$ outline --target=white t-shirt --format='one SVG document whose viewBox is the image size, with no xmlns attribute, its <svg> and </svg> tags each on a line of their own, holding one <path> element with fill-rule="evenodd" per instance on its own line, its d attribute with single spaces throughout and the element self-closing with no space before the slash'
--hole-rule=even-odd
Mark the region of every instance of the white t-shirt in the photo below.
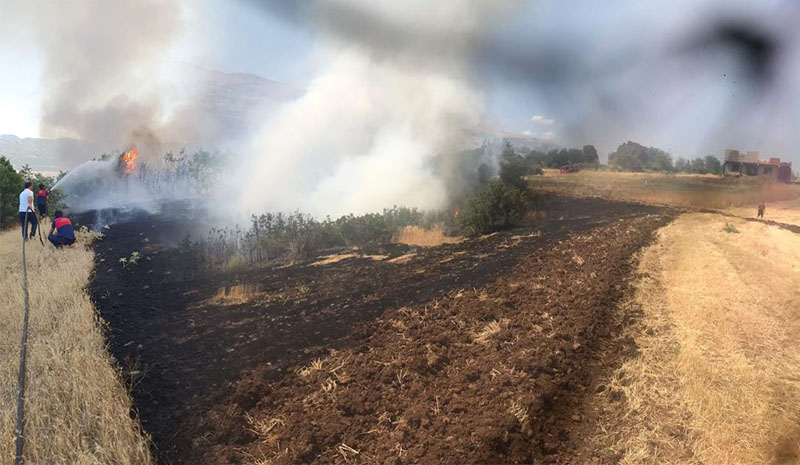
<svg viewBox="0 0 800 465">
<path fill-rule="evenodd" d="M 19 212 L 26 212 L 29 206 L 29 199 L 33 197 L 33 192 L 28 189 L 24 189 L 21 193 L 19 197 L 20 201 L 19 208 Z"/>
</svg>

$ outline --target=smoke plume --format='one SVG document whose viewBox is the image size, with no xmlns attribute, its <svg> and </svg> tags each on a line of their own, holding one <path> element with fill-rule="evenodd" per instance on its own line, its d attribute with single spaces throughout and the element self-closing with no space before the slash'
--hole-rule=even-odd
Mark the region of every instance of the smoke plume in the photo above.
<svg viewBox="0 0 800 465">
<path fill-rule="evenodd" d="M 298 209 L 317 214 L 343 214 L 373 211 L 396 204 L 428 208 L 440 208 L 446 204 L 447 188 L 442 176 L 436 175 L 437 167 L 447 166 L 447 159 L 468 142 L 468 130 L 479 124 L 484 110 L 483 97 L 472 79 L 469 67 L 470 58 L 499 14 L 515 2 L 487 0 L 466 3 L 456 0 L 429 2 L 421 0 L 393 1 L 337 0 L 308 3 L 305 11 L 318 34 L 317 52 L 322 68 L 302 98 L 286 107 L 264 125 L 250 147 L 250 156 L 237 180 L 253 182 L 244 191 L 243 205 L 252 211 Z"/>
<path fill-rule="evenodd" d="M 668 4 L 654 3 L 643 8 L 641 1 L 624 0 L 614 2 L 541 0 L 528 3 L 512 24 L 508 25 L 480 58 L 479 68 L 491 76 L 496 86 L 514 95 L 506 100 L 505 114 L 524 104 L 531 107 L 530 112 L 554 117 L 555 142 L 568 145 L 596 144 L 602 151 L 611 151 L 628 139 L 672 151 L 675 156 L 693 157 L 714 154 L 721 157 L 726 147 L 757 151 L 797 162 L 798 132 L 792 129 L 799 119 L 800 86 L 795 78 L 800 67 L 800 49 L 795 21 L 800 11 L 799 3 L 786 0 L 755 2 L 743 0 L 679 0 Z"/>
<path fill-rule="evenodd" d="M 103 150 L 122 147 L 136 142 L 158 151 L 158 141 L 170 136 L 166 116 L 171 89 L 159 80 L 167 51 L 181 29 L 180 10 L 178 0 L 143 0 L 120 2 L 100 0 L 83 0 L 71 2 L 54 2 L 46 0 L 30 0 L 26 2 L 12 2 L 10 15 L 39 50 L 43 64 L 41 81 L 42 95 L 40 130 L 44 138 L 69 137 L 91 142 Z"/>
</svg>

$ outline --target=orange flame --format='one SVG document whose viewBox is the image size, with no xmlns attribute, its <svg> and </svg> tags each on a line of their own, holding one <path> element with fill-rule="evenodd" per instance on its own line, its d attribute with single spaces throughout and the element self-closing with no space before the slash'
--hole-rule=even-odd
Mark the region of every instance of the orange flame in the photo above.
<svg viewBox="0 0 800 465">
<path fill-rule="evenodd" d="M 139 156 L 139 152 L 138 148 L 134 147 L 129 150 L 120 156 L 120 160 L 125 164 L 125 174 L 128 175 L 132 174 L 136 168 L 136 160 Z"/>
</svg>

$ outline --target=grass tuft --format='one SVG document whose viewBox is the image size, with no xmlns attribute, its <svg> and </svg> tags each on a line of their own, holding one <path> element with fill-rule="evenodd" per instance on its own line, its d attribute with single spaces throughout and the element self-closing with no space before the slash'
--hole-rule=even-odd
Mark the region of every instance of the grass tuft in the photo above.
<svg viewBox="0 0 800 465">
<path fill-rule="evenodd" d="M 728 233 L 737 233 L 737 235 L 740 231 L 733 225 L 729 223 L 725 223 L 725 225 L 722 230 Z"/>
</svg>

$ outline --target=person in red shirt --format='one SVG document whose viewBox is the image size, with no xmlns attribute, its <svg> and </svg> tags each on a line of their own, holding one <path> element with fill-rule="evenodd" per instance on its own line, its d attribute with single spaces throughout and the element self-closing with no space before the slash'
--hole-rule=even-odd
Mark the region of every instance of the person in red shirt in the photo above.
<svg viewBox="0 0 800 465">
<path fill-rule="evenodd" d="M 764 216 L 765 209 L 765 205 L 763 201 L 758 205 L 758 209 L 757 216 L 759 218 L 763 218 Z"/>
<path fill-rule="evenodd" d="M 48 235 L 48 239 L 52 244 L 58 248 L 64 245 L 72 245 L 75 241 L 74 231 L 71 221 L 67 218 L 63 216 L 63 212 L 61 210 L 57 210 L 54 214 L 54 220 L 52 223 L 51 229 Z"/>
<path fill-rule="evenodd" d="M 37 208 L 41 217 L 47 216 L 47 198 L 49 193 L 45 188 L 44 184 L 39 184 L 39 190 L 37 194 Z"/>
</svg>

